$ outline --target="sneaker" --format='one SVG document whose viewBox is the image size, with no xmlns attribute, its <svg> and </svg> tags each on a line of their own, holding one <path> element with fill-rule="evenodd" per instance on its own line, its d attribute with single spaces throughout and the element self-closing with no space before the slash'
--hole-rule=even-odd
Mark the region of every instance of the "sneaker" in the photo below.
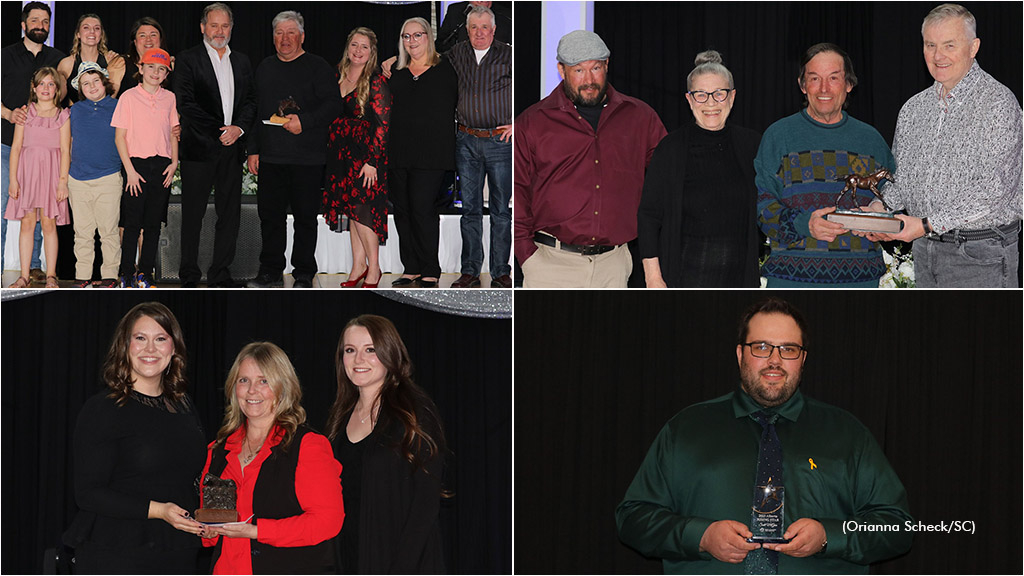
<svg viewBox="0 0 1024 576">
<path fill-rule="evenodd" d="M 150 288 L 154 287 L 153 281 L 149 275 L 143 272 L 137 272 L 132 278 L 132 283 L 133 287 L 140 288 Z"/>
<path fill-rule="evenodd" d="M 79 280 L 77 279 L 70 285 L 74 288 L 87 288 L 93 286 L 91 280 Z"/>
<path fill-rule="evenodd" d="M 246 285 L 250 288 L 268 288 L 283 287 L 284 285 L 283 278 L 279 275 L 276 277 L 268 273 L 260 274 Z"/>
<path fill-rule="evenodd" d="M 115 288 L 122 287 L 120 281 L 117 279 L 110 278 L 100 280 L 93 283 L 93 288 Z"/>
<path fill-rule="evenodd" d="M 133 284 L 131 280 L 131 276 L 120 275 L 117 281 L 117 288 L 134 288 Z"/>
</svg>

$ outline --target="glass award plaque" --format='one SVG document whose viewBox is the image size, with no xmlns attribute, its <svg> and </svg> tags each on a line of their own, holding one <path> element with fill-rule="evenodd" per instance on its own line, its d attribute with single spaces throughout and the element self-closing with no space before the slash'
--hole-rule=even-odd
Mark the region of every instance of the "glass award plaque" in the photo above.
<svg viewBox="0 0 1024 576">
<path fill-rule="evenodd" d="M 754 543 L 785 543 L 790 541 L 783 538 L 784 530 L 784 487 L 780 485 L 774 485 L 770 477 L 768 481 L 764 486 L 755 486 L 754 491 L 750 530 L 754 535 L 746 541 Z"/>
</svg>

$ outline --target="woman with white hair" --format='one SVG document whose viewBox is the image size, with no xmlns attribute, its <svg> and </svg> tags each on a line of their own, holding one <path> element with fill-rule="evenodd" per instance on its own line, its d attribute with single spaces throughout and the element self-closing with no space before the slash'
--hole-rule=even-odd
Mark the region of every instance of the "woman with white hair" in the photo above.
<svg viewBox="0 0 1024 576">
<path fill-rule="evenodd" d="M 657 147 L 648 168 L 638 214 L 639 249 L 643 262 L 647 287 L 755 287 L 759 285 L 758 256 L 759 237 L 755 212 L 757 195 L 754 179 L 753 161 L 760 143 L 760 134 L 745 128 L 725 124 L 737 95 L 732 75 L 723 65 L 720 54 L 714 50 L 697 54 L 694 70 L 688 75 L 686 99 L 696 120 L 665 137 Z"/>
</svg>

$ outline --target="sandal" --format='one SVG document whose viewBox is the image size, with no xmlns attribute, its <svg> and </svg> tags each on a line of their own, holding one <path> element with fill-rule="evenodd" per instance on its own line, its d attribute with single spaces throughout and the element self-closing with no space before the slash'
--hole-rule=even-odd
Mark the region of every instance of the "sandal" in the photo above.
<svg viewBox="0 0 1024 576">
<path fill-rule="evenodd" d="M 60 288 L 57 277 L 53 276 L 47 276 L 46 279 L 45 288 L 49 289 L 54 288 Z"/>
<path fill-rule="evenodd" d="M 15 282 L 8 286 L 8 288 L 17 289 L 22 289 L 29 288 L 30 284 L 30 279 L 20 276 Z"/>
</svg>

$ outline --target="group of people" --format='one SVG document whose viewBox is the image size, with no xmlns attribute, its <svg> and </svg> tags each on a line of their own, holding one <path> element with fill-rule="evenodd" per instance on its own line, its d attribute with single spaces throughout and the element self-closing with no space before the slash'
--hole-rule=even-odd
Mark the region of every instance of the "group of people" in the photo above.
<svg viewBox="0 0 1024 576">
<path fill-rule="evenodd" d="M 454 17 L 465 22 L 446 37 L 459 40 L 443 55 L 436 50 L 430 24 L 421 17 L 403 23 L 394 70 L 378 67 L 377 35 L 367 27 L 353 29 L 337 68 L 303 49 L 305 21 L 297 11 L 280 12 L 272 21 L 275 52 L 254 68 L 246 56 L 229 48 L 234 21 L 231 7 L 220 2 L 204 7 L 200 24 L 203 42 L 174 56 L 162 47 L 163 29 L 150 17 L 133 24 L 131 50 L 124 57 L 109 50 L 100 18 L 92 13 L 80 17 L 70 57 L 44 45 L 49 32 L 50 8 L 42 2 L 26 3 L 22 15 L 23 40 L 4 49 L 3 94 L 4 178 L 4 241 L 7 220 L 21 220 L 21 274 L 11 287 L 28 288 L 39 265 L 36 224 L 39 220 L 47 256 L 46 286 L 56 288 L 56 226 L 69 223 L 68 198 L 75 225 L 76 287 L 150 287 L 172 179 L 181 164 L 181 286 L 196 288 L 204 275 L 198 264 L 202 223 L 213 188 L 217 220 L 206 284 L 212 287 L 243 287 L 231 277 L 241 216 L 242 164 L 258 177 L 257 198 L 262 242 L 259 270 L 250 287 L 283 287 L 289 213 L 294 217 L 291 260 L 294 287 L 312 287 L 316 273 L 317 217 L 322 213 L 332 231 L 350 231 L 353 263 L 343 287 L 377 287 L 382 275 L 377 253 L 388 238 L 388 204 L 393 207 L 404 271 L 395 287 L 436 287 L 440 276 L 438 193 L 446 171 L 458 170 L 462 194 L 462 275 L 454 287 L 480 287 L 484 178 L 488 178 L 491 231 L 491 287 L 511 288 L 511 46 L 494 40 L 497 19 L 488 2 L 470 2 Z M 93 238 L 98 231 L 102 248 L 101 280 L 93 281 Z"/>
<path fill-rule="evenodd" d="M 517 118 L 515 153 L 515 255 L 522 267 L 525 287 L 625 287 L 634 265 L 628 244 L 636 239 L 647 287 L 757 287 L 763 275 L 769 287 L 876 287 L 886 270 L 879 241 L 913 242 L 915 278 L 918 287 L 1017 287 L 1022 209 L 1022 110 L 1013 93 L 981 69 L 975 58 L 980 46 L 974 16 L 962 6 L 946 3 L 931 10 L 922 23 L 923 55 L 934 84 L 910 99 L 900 111 L 892 151 L 875 128 L 848 115 L 846 96 L 858 84 L 851 59 L 837 44 L 811 45 L 802 58 L 797 82 L 805 98 L 804 109 L 771 125 L 763 135 L 726 122 L 737 96 L 732 74 L 715 51 L 701 53 L 686 81 L 686 99 L 696 121 L 668 135 L 656 113 L 642 101 L 619 93 L 607 82 L 610 50 L 598 35 L 580 29 L 563 36 L 557 50 L 560 86 Z M 868 213 L 895 210 L 901 229 L 897 234 L 851 229 L 827 217 L 838 208 Z M 871 175 L 884 168 L 894 176 L 882 189 L 886 204 L 870 195 L 840 197 L 847 175 Z M 772 251 L 762 266 L 759 260 L 759 231 L 767 236 Z"/>
<path fill-rule="evenodd" d="M 63 538 L 74 550 L 75 572 L 90 574 L 212 572 L 218 574 L 287 573 L 441 573 L 443 568 L 439 515 L 446 444 L 438 409 L 411 377 L 413 362 L 394 324 L 384 317 L 366 314 L 352 319 L 341 333 L 335 357 L 337 393 L 322 435 L 308 425 L 302 403 L 302 387 L 286 352 L 271 342 L 252 342 L 241 349 L 227 374 L 223 423 L 209 445 L 184 379 L 187 357 L 183 333 L 173 313 L 163 304 L 148 301 L 132 308 L 117 325 L 102 372 L 107 388 L 89 399 L 81 409 L 74 433 L 74 489 L 79 512 Z M 234 482 L 237 521 L 220 524 L 199 522 L 194 518 L 210 476 Z M 201 546 L 214 547 L 211 568 L 196 566 Z"/>
</svg>

